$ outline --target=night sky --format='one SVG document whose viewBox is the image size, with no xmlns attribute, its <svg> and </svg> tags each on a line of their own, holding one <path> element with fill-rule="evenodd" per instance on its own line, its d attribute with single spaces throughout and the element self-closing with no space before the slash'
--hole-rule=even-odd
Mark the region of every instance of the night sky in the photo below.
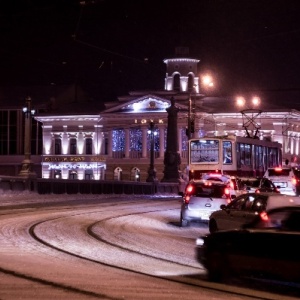
<svg viewBox="0 0 300 300">
<path fill-rule="evenodd" d="M 183 1 L 171 0 L 150 1 L 136 0 L 88 0 L 84 1 L 70 0 L 9 0 L 1 4 L 0 15 L 0 86 L 59 85 L 77 83 L 87 89 L 98 98 L 104 101 L 115 100 L 116 96 L 125 95 L 131 90 L 164 89 L 165 65 L 162 59 L 174 57 L 176 46 L 189 47 L 190 57 L 200 59 L 199 72 L 210 72 L 215 78 L 215 94 L 224 96 L 243 91 L 269 90 L 278 93 L 289 91 L 300 91 L 300 2 L 296 0 L 190 0 Z"/>
</svg>

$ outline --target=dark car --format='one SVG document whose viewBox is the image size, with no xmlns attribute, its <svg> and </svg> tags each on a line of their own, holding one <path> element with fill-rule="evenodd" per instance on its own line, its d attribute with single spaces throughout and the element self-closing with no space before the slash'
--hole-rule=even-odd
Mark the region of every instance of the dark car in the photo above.
<svg viewBox="0 0 300 300">
<path fill-rule="evenodd" d="M 280 193 L 280 189 L 275 186 L 275 185 L 270 179 L 261 177 L 262 178 L 256 177 L 258 178 L 253 177 L 255 178 L 240 178 L 240 181 L 243 186 L 244 184 L 245 189 L 249 192 L 269 192 Z"/>
<path fill-rule="evenodd" d="M 300 206 L 291 206 L 287 207 L 278 207 L 267 212 L 263 212 L 252 222 L 240 229 L 219 231 L 197 239 L 196 244 L 196 258 L 207 270 L 209 280 L 216 281 L 222 281 L 233 276 L 250 276 L 275 279 L 283 281 L 300 282 Z"/>
</svg>

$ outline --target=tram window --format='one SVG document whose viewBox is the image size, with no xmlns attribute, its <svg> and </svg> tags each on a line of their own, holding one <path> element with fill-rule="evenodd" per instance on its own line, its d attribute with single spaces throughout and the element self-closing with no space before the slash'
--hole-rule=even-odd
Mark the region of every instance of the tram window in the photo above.
<svg viewBox="0 0 300 300">
<path fill-rule="evenodd" d="M 190 143 L 190 162 L 193 163 L 218 163 L 219 161 L 219 142 L 220 141 L 211 139 L 205 140 L 206 139 L 203 139 L 199 140 L 192 140 Z"/>
<path fill-rule="evenodd" d="M 251 150 L 251 145 L 249 144 L 240 143 L 239 147 L 240 149 L 240 159 L 241 165 L 244 165 L 251 166 L 251 157 L 252 159 Z"/>
<path fill-rule="evenodd" d="M 224 141 L 223 144 L 223 163 L 226 164 L 231 164 L 232 162 L 232 142 L 228 141 Z"/>
</svg>

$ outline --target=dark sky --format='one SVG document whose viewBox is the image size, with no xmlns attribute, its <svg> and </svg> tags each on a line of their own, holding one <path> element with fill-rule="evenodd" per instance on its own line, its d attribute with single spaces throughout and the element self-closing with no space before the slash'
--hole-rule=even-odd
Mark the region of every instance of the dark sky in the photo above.
<svg viewBox="0 0 300 300">
<path fill-rule="evenodd" d="M 159 0 L 148 1 L 138 0 L 96 0 L 92 1 L 64 0 L 8 0 L 0 7 L 0 86 L 11 85 L 59 85 L 77 82 L 103 100 L 115 100 L 116 95 L 123 95 L 132 90 L 164 88 L 165 66 L 162 59 L 174 57 L 175 46 L 185 46 L 190 48 L 190 57 L 200 59 L 199 72 L 210 71 L 216 79 L 216 94 L 230 95 L 238 91 L 259 90 L 272 90 L 276 92 L 300 90 L 300 1 L 296 0 Z"/>
</svg>

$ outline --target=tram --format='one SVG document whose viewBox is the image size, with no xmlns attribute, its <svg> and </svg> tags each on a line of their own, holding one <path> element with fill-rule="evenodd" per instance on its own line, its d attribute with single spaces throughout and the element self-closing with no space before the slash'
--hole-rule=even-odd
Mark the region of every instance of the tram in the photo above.
<svg viewBox="0 0 300 300">
<path fill-rule="evenodd" d="M 282 166 L 282 145 L 277 142 L 268 141 L 245 137 L 233 136 L 227 136 L 225 137 L 206 137 L 189 140 L 189 155 L 188 159 L 189 179 L 199 179 L 202 177 L 202 173 L 212 172 L 212 171 L 233 176 L 248 177 L 259 176 L 263 176 L 265 172 L 268 168 Z"/>
</svg>

